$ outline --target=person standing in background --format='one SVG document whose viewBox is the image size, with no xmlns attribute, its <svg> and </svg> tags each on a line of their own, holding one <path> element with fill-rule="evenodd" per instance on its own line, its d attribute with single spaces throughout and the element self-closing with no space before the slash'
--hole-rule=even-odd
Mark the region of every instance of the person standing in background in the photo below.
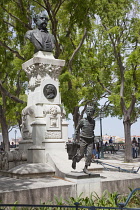
<svg viewBox="0 0 140 210">
<path fill-rule="evenodd" d="M 109 142 L 109 144 L 112 144 L 113 142 L 112 137 L 110 137 Z"/>
<path fill-rule="evenodd" d="M 138 142 L 137 142 L 135 137 L 133 137 L 132 144 L 132 156 L 133 158 L 137 158 L 138 154 Z"/>
</svg>

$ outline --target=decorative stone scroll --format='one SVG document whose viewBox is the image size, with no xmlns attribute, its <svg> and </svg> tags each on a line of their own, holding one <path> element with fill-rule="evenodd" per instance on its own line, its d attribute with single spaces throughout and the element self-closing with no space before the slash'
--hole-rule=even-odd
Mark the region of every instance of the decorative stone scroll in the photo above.
<svg viewBox="0 0 140 210">
<path fill-rule="evenodd" d="M 41 71 L 45 70 L 46 74 L 48 74 L 52 79 L 57 80 L 61 72 L 62 68 L 61 66 L 58 66 L 50 64 L 45 64 L 41 63 L 40 65 L 39 63 L 39 67 Z"/>
<path fill-rule="evenodd" d="M 63 67 L 59 66 L 50 64 L 37 63 L 39 64 L 34 64 L 26 68 L 25 67 L 25 71 L 29 79 L 29 83 L 28 88 L 32 90 L 36 87 L 40 85 L 43 78 L 47 77 L 49 74 L 50 78 L 51 78 L 55 80 L 58 80 L 58 78 L 61 72 L 62 68 Z"/>
</svg>

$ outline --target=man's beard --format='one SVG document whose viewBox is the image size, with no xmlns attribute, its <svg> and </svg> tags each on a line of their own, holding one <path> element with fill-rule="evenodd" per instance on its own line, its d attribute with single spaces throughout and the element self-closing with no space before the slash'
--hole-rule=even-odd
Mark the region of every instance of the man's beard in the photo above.
<svg viewBox="0 0 140 210">
<path fill-rule="evenodd" d="M 46 23 L 42 23 L 41 25 L 42 27 L 40 28 L 46 29 L 47 24 Z"/>
</svg>

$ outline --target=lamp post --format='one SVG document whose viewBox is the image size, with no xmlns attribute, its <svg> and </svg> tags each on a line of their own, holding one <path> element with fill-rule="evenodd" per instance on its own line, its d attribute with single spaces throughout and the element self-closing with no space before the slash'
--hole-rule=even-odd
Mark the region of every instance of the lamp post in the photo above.
<svg viewBox="0 0 140 210">
<path fill-rule="evenodd" d="M 101 109 L 99 114 L 100 124 L 100 133 L 101 147 L 101 158 L 104 158 L 103 148 L 103 144 L 102 133 L 102 118 L 104 118 L 104 113 L 102 109 Z"/>
<path fill-rule="evenodd" d="M 15 130 L 15 149 L 16 147 L 16 138 L 17 130 Z"/>
</svg>

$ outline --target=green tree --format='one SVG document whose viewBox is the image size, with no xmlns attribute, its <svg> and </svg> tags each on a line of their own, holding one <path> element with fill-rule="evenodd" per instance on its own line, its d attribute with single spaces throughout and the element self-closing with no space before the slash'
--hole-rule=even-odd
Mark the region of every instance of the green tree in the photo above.
<svg viewBox="0 0 140 210">
<path fill-rule="evenodd" d="M 8 130 L 10 126 L 17 124 L 21 125 L 21 111 L 25 105 L 21 104 L 27 104 L 24 102 L 25 96 L 24 97 L 25 91 L 25 74 L 21 70 L 21 63 L 25 60 L 24 56 L 20 53 L 20 49 L 21 49 L 24 43 L 24 39 L 22 35 L 25 31 L 25 28 L 20 28 L 22 20 L 15 15 L 19 12 L 18 8 L 19 6 L 15 5 L 10 1 L 2 1 L 0 10 L 1 14 L 0 26 L 1 28 L 1 36 L 0 43 L 1 47 L 0 51 L 1 55 L 0 60 L 0 70 L 1 68 L 0 75 L 1 75 L 0 80 L 0 122 L 3 138 L 4 148 L 5 152 L 9 150 L 9 143 Z M 18 104 L 16 104 L 20 102 L 21 106 Z M 23 24 L 24 26 L 24 21 Z M 20 68 L 19 66 L 20 63 Z"/>
<path fill-rule="evenodd" d="M 139 50 L 139 16 L 136 17 L 139 7 L 139 2 L 132 0 L 103 0 L 99 1 L 91 0 L 84 1 L 78 0 L 30 0 L 20 0 L 14 1 L 6 0 L 2 0 L 1 7 L 1 17 L 0 22 L 2 30 L 2 34 L 0 42 L 3 51 L 1 54 L 2 71 L 1 84 L 1 98 L 6 96 L 6 103 L 2 99 L 1 106 L 6 110 L 10 110 L 8 104 L 12 100 L 19 102 L 18 99 L 24 98 L 23 94 L 25 90 L 25 84 L 26 78 L 24 73 L 21 69 L 21 64 L 25 61 L 32 57 L 33 51 L 33 47 L 29 42 L 25 45 L 24 36 L 25 32 L 33 28 L 32 21 L 33 14 L 42 10 L 46 10 L 49 16 L 50 22 L 49 28 L 55 37 L 56 41 L 55 58 L 66 59 L 66 64 L 60 77 L 60 86 L 62 97 L 62 101 L 65 106 L 68 113 L 72 113 L 74 122 L 76 127 L 79 118 L 83 116 L 83 111 L 80 117 L 79 106 L 86 106 L 91 103 L 97 106 L 101 97 L 108 97 L 110 104 L 108 112 L 115 116 L 123 117 L 124 122 L 126 145 L 126 161 L 130 161 L 131 147 L 130 130 L 131 124 L 139 116 Z M 16 96 L 17 84 L 20 84 L 20 90 Z M 8 111 L 3 112 L 6 117 L 6 122 L 8 122 Z M 10 109 L 14 111 L 14 104 Z M 20 83 L 18 82 L 18 74 L 20 79 Z M 6 105 L 4 108 L 4 102 Z"/>
<path fill-rule="evenodd" d="M 100 85 L 95 82 L 95 75 L 97 74 L 96 69 L 94 71 L 94 65 L 96 65 L 96 59 L 94 59 L 94 55 L 95 51 L 91 47 L 92 43 L 90 39 L 91 35 L 90 31 L 94 30 L 94 14 L 96 9 L 95 5 L 95 1 L 91 1 L 89 0 L 81 4 L 80 0 L 76 1 L 76 2 L 72 0 L 67 2 L 65 6 L 66 10 L 63 11 L 64 15 L 68 18 L 64 19 L 63 17 L 62 29 L 65 30 L 63 36 L 61 36 L 62 49 L 64 49 L 62 52 L 61 57 L 66 60 L 66 64 L 60 77 L 60 84 L 62 99 L 68 113 L 72 113 L 73 117 L 74 125 L 76 128 L 77 123 L 83 116 L 84 111 L 88 103 L 89 105 L 93 104 L 96 108 L 99 101 L 103 94 L 103 90 L 101 89 Z M 80 115 L 79 108 L 83 106 L 83 110 Z"/>
<path fill-rule="evenodd" d="M 19 71 L 21 63 L 23 62 L 31 57 L 31 52 L 33 52 L 29 43 L 24 46 L 24 35 L 27 30 L 32 29 L 31 21 L 34 13 L 38 12 L 43 9 L 47 11 L 49 16 L 51 29 L 52 32 L 55 37 L 56 41 L 55 58 L 62 58 L 66 59 L 66 66 L 63 72 L 64 74 L 62 78 L 66 78 L 65 75 L 69 74 L 70 78 L 69 82 L 68 87 L 69 98 L 73 97 L 74 99 L 78 94 L 78 99 L 75 103 L 71 103 L 72 109 L 69 109 L 69 99 L 68 104 L 66 100 L 65 101 L 67 92 L 64 92 L 63 100 L 66 107 L 68 111 L 74 110 L 74 117 L 76 123 L 77 123 L 76 114 L 79 114 L 75 110 L 78 110 L 79 102 L 84 98 L 84 94 L 88 95 L 88 90 L 84 81 L 82 77 L 84 77 L 82 73 L 83 69 L 82 65 L 79 65 L 83 58 L 81 53 L 81 58 L 77 56 L 84 42 L 88 32 L 91 28 L 88 11 L 91 5 L 91 1 L 84 2 L 81 6 L 81 10 L 79 7 L 79 0 L 75 6 L 75 1 L 61 1 L 63 0 L 56 1 L 52 0 L 48 1 L 40 1 L 42 0 L 34 1 L 30 1 L 24 0 L 16 1 L 12 2 L 7 0 L 8 1 L 2 1 L 1 5 L 2 17 L 1 22 L 1 26 L 4 28 L 0 43 L 6 53 L 12 52 L 11 53 L 12 56 L 10 61 L 15 74 L 18 72 L 23 75 L 21 82 L 23 85 L 25 81 L 25 76 L 23 72 Z M 12 93 L 12 99 L 17 99 L 12 91 L 8 88 L 6 82 L 4 85 L 4 77 L 3 75 L 1 93 L 5 95 L 11 100 L 10 96 Z M 7 68 L 7 78 L 9 79 L 10 83 L 9 87 L 12 87 L 12 85 L 16 85 L 16 75 L 14 81 L 11 85 L 13 78 L 9 73 L 11 71 Z M 79 74 L 77 70 L 79 67 L 82 68 L 79 72 Z M 86 98 L 86 102 L 81 104 L 86 104 L 88 100 Z M 72 87 L 72 84 L 75 80 L 75 83 Z M 88 84 L 89 87 L 91 92 L 90 84 Z M 82 91 L 79 89 L 83 86 Z M 14 86 L 11 90 L 15 90 Z M 86 19 L 84 18 L 83 14 L 85 15 Z M 4 112 L 6 117 L 8 115 Z M 74 94 L 71 95 L 72 91 Z M 77 58 L 74 60 L 75 56 Z M 75 68 L 72 67 L 75 65 Z M 8 101 L 5 103 L 8 104 Z M 8 109 L 8 106 L 5 107 Z M 73 91 L 74 86 L 74 93 Z"/>
<path fill-rule="evenodd" d="M 97 80 L 108 95 L 108 98 L 112 107 L 110 107 L 110 113 L 116 116 L 123 117 L 124 130 L 125 138 L 125 161 L 128 162 L 132 160 L 131 153 L 131 125 L 139 116 L 139 92 L 140 76 L 139 78 L 140 70 L 140 27 L 139 8 L 140 4 L 136 1 L 123 0 L 119 1 L 116 0 L 112 1 L 107 0 L 103 1 L 97 1 L 97 13 L 99 20 L 98 28 L 97 33 L 99 37 L 98 46 L 98 62 L 100 62 L 100 70 L 98 73 Z"/>
</svg>

